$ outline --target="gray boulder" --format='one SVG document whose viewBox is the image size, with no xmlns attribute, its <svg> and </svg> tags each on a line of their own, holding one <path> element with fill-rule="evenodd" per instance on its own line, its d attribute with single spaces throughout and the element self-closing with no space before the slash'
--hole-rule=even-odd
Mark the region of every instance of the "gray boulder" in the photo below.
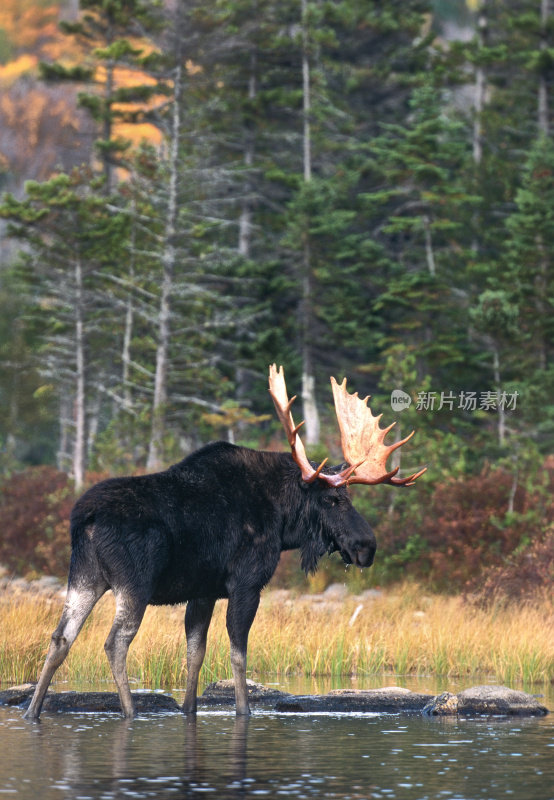
<svg viewBox="0 0 554 800">
<path fill-rule="evenodd" d="M 549 710 L 532 695 L 503 686 L 485 685 L 469 688 L 456 695 L 446 692 L 436 697 L 423 709 L 424 713 L 434 716 L 451 715 L 469 716 L 486 715 L 525 716 L 545 716 Z"/>
</svg>

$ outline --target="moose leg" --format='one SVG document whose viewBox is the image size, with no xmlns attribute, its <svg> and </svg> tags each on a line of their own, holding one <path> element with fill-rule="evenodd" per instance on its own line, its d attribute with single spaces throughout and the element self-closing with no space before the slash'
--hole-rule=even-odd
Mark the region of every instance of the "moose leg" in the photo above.
<svg viewBox="0 0 554 800">
<path fill-rule="evenodd" d="M 104 593 L 105 589 L 85 588 L 86 589 L 69 587 L 60 621 L 52 636 L 47 656 L 36 687 L 31 703 L 24 716 L 27 719 L 38 719 L 41 711 L 43 701 L 53 676 L 58 667 L 62 664 L 89 614 L 100 596 Z"/>
<path fill-rule="evenodd" d="M 215 603 L 215 600 L 206 598 L 188 601 L 185 614 L 185 628 L 187 643 L 187 679 L 185 699 L 182 707 L 184 713 L 194 713 L 197 709 L 197 691 L 199 675 L 205 654 L 207 635 Z"/>
<path fill-rule="evenodd" d="M 235 685 L 236 714 L 250 714 L 246 681 L 247 646 L 249 631 L 256 614 L 258 608 L 260 597 L 259 591 L 253 591 L 248 593 L 242 592 L 238 595 L 230 595 L 228 604 L 226 624 L 230 642 L 231 664 Z"/>
<path fill-rule="evenodd" d="M 104 646 L 118 691 L 123 713 L 126 718 L 132 718 L 134 714 L 134 708 L 130 690 L 126 665 L 126 660 L 129 647 L 139 628 L 143 618 L 147 603 L 133 597 L 128 593 L 116 593 L 116 612 L 113 624 Z"/>
</svg>

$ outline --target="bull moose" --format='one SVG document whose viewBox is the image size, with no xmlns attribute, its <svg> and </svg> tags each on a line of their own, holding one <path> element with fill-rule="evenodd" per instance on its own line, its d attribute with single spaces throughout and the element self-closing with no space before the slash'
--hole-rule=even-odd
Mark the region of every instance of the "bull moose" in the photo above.
<svg viewBox="0 0 554 800">
<path fill-rule="evenodd" d="M 216 599 L 228 598 L 226 621 L 235 687 L 236 714 L 249 714 L 246 680 L 247 638 L 259 604 L 260 592 L 274 574 L 282 551 L 300 548 L 302 568 L 313 572 L 323 554 L 338 551 L 345 563 L 369 568 L 375 556 L 376 541 L 370 526 L 353 507 L 347 492 L 348 485 L 385 483 L 409 487 L 425 470 L 401 479 L 395 476 L 399 468 L 386 472 L 388 456 L 412 436 L 386 446 L 383 439 L 391 427 L 382 430 L 365 401 L 347 392 L 345 378 L 341 385 L 331 380 L 345 463 L 339 467 L 315 466 L 307 457 L 291 413 L 283 369 L 270 366 L 269 389 L 292 453 L 256 451 L 222 442 L 208 444 L 165 471 L 142 476 L 113 478 L 96 484 L 76 502 L 71 515 L 71 557 L 66 600 L 59 623 L 52 636 L 46 660 L 25 717 L 37 720 L 54 671 L 60 666 L 96 602 L 110 588 L 116 599 L 115 619 L 104 646 L 126 718 L 135 714 L 125 665 L 129 646 L 140 626 L 147 605 L 187 603 L 185 617 L 187 648 L 187 681 L 183 712 L 196 712 L 198 679 L 205 652 L 207 633 Z"/>
</svg>

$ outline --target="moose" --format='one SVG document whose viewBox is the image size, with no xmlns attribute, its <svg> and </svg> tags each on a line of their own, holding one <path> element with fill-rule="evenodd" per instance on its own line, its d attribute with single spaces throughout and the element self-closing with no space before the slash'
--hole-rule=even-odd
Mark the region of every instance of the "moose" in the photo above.
<svg viewBox="0 0 554 800">
<path fill-rule="evenodd" d="M 46 659 L 25 718 L 37 720 L 50 682 L 99 598 L 110 588 L 115 596 L 115 616 L 105 647 L 125 718 L 135 715 L 126 666 L 127 653 L 148 605 L 186 604 L 187 676 L 183 713 L 196 712 L 198 679 L 206 648 L 207 634 L 216 599 L 228 598 L 226 617 L 237 715 L 249 714 L 246 678 L 247 639 L 259 604 L 261 590 L 271 579 L 283 550 L 300 549 L 302 566 L 306 572 L 315 571 L 322 555 L 338 551 L 345 563 L 369 568 L 375 556 L 376 542 L 372 529 L 352 505 L 346 488 L 352 484 L 411 486 L 425 469 L 404 478 L 395 477 L 399 467 L 387 473 L 386 464 L 389 455 L 413 435 L 387 446 L 383 440 L 394 424 L 382 430 L 365 401 L 347 391 L 345 378 L 340 386 L 331 378 L 345 464 L 328 468 L 326 458 L 318 467 L 308 459 L 293 418 L 283 371 L 273 364 L 269 373 L 269 389 L 292 453 L 258 451 L 222 442 L 210 443 L 161 473 L 108 479 L 93 486 L 76 502 L 71 515 L 71 555 L 66 598 L 60 622 L 52 636 Z"/>
</svg>

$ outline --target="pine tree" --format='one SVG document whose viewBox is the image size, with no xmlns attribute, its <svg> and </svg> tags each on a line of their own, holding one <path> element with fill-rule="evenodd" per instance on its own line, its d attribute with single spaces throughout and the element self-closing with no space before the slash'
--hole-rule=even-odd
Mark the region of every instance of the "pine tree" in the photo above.
<svg viewBox="0 0 554 800">
<path fill-rule="evenodd" d="M 365 207 L 378 232 L 376 239 L 383 244 L 395 264 L 382 279 L 381 294 L 373 307 L 387 317 L 389 326 L 388 340 L 408 339 L 418 355 L 418 370 L 421 378 L 430 373 L 453 386 L 455 371 L 466 358 L 468 352 L 463 346 L 464 317 L 459 311 L 464 288 L 463 267 L 470 243 L 468 239 L 468 224 L 476 198 L 470 192 L 464 181 L 465 169 L 470 158 L 470 144 L 464 126 L 446 109 L 440 91 L 429 82 L 413 92 L 410 105 L 411 113 L 407 124 L 388 124 L 383 126 L 383 134 L 372 141 L 369 150 L 373 165 L 379 172 L 380 182 L 373 191 L 364 194 Z"/>
<path fill-rule="evenodd" d="M 1 216 L 11 221 L 11 233 L 27 243 L 31 250 L 24 256 L 37 293 L 37 313 L 42 318 L 44 343 L 41 349 L 41 371 L 49 380 L 59 400 L 60 438 L 59 467 L 64 468 L 68 462 L 77 488 L 82 487 L 88 460 L 87 414 L 92 393 L 89 388 L 99 381 L 98 391 L 102 389 L 103 346 L 112 328 L 105 295 L 100 290 L 100 276 L 104 265 L 117 258 L 121 238 L 121 218 L 107 211 L 105 200 L 97 194 L 98 184 L 87 169 L 75 170 L 69 175 L 61 174 L 44 183 L 27 182 L 25 199 L 20 201 L 11 196 L 6 197 L 0 209 Z"/>
<path fill-rule="evenodd" d="M 507 245 L 507 265 L 504 277 L 508 282 L 519 311 L 519 332 L 515 372 L 524 378 L 527 403 L 523 405 L 526 418 L 534 421 L 543 447 L 547 448 L 554 435 L 554 421 L 550 413 L 551 405 L 548 400 L 554 389 L 554 280 L 551 255 L 554 251 L 554 143 L 550 137 L 540 136 L 531 151 L 524 169 L 522 184 L 516 195 L 516 208 L 506 222 L 509 237 Z"/>
<path fill-rule="evenodd" d="M 131 142 L 117 131 L 121 123 L 132 124 L 143 122 L 153 97 L 168 92 L 167 86 L 147 79 L 145 68 L 151 59 L 154 44 L 145 37 L 145 32 L 152 34 L 158 30 L 161 17 L 161 3 L 157 0 L 80 0 L 80 17 L 74 22 L 65 21 L 60 24 L 62 31 L 82 46 L 83 62 L 70 65 L 60 62 L 40 64 L 42 76 L 49 81 L 71 81 L 83 84 L 87 88 L 79 93 L 79 105 L 88 111 L 97 124 L 99 136 L 95 144 L 101 160 L 105 183 L 105 191 L 109 194 L 113 187 L 114 168 L 123 163 Z"/>
</svg>

